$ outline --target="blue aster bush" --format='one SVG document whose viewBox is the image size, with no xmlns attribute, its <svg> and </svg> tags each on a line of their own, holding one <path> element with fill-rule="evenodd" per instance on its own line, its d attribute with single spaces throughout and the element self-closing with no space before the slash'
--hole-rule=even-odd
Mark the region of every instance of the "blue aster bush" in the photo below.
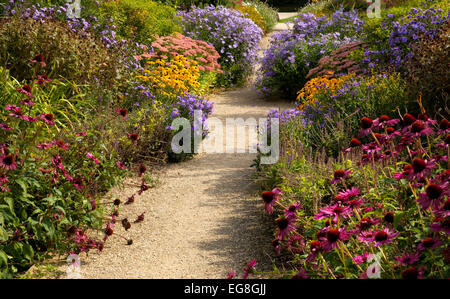
<svg viewBox="0 0 450 299">
<path fill-rule="evenodd" d="M 257 57 L 257 52 L 259 48 L 258 44 L 263 35 L 262 31 L 254 22 L 249 19 L 244 17 L 240 12 L 221 6 L 206 6 L 204 9 L 194 7 L 191 11 L 182 11 L 178 13 L 182 18 L 182 24 L 184 35 L 194 39 L 205 41 L 213 45 L 221 56 L 219 62 L 225 74 L 218 76 L 217 81 L 218 85 L 227 86 L 242 84 L 247 76 L 250 74 Z"/>
<path fill-rule="evenodd" d="M 265 95 L 280 93 L 291 99 L 295 98 L 297 91 L 302 88 L 307 81 L 306 77 L 310 69 L 316 67 L 320 58 L 328 54 L 333 50 L 344 44 L 359 40 L 359 36 L 362 31 L 363 22 L 355 11 L 345 12 L 341 9 L 333 13 L 330 18 L 324 17 L 317 17 L 311 13 L 302 14 L 294 20 L 293 29 L 288 31 L 284 31 L 275 35 L 268 50 L 266 50 L 262 59 L 256 84 L 256 88 Z"/>
</svg>

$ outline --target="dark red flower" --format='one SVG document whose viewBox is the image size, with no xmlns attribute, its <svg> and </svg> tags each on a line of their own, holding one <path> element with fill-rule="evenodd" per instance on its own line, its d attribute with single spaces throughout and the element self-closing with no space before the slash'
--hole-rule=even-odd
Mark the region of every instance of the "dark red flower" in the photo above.
<svg viewBox="0 0 450 299">
<path fill-rule="evenodd" d="M 394 221 L 394 213 L 391 211 L 387 212 L 384 215 L 384 220 L 389 223 L 393 223 Z"/>
<path fill-rule="evenodd" d="M 388 239 L 388 234 L 384 231 L 378 231 L 375 235 L 374 237 L 375 241 L 380 242 L 382 242 Z"/>
<path fill-rule="evenodd" d="M 446 119 L 442 119 L 439 125 L 439 129 L 444 130 L 446 130 L 450 128 L 450 121 L 449 121 Z"/>
<path fill-rule="evenodd" d="M 139 177 L 143 176 L 141 175 L 144 174 L 146 172 L 147 168 L 142 164 L 140 164 L 139 171 Z"/>
<path fill-rule="evenodd" d="M 360 122 L 362 130 L 363 129 L 367 129 L 371 128 L 372 124 L 373 124 L 373 120 L 367 117 L 363 117 Z"/>
<path fill-rule="evenodd" d="M 423 159 L 419 158 L 414 158 L 412 162 L 412 167 L 415 173 L 419 173 L 425 169 L 427 165 L 427 164 Z"/>
<path fill-rule="evenodd" d="M 412 115 L 408 113 L 406 113 L 403 117 L 403 124 L 404 126 L 408 126 L 412 124 L 416 121 L 416 118 Z"/>
<path fill-rule="evenodd" d="M 358 139 L 354 138 L 352 139 L 351 139 L 350 143 L 350 147 L 352 148 L 361 146 L 362 144 Z"/>
</svg>

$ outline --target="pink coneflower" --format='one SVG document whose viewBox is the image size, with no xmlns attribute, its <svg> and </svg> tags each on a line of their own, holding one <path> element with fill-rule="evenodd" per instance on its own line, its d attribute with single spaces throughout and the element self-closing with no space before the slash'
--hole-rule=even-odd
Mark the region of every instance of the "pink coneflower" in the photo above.
<svg viewBox="0 0 450 299">
<path fill-rule="evenodd" d="M 387 126 L 393 126 L 401 121 L 398 119 L 391 119 L 389 116 L 383 115 L 373 121 L 373 127 L 374 129 L 378 129 L 383 128 Z"/>
<path fill-rule="evenodd" d="M 383 148 L 376 143 L 377 142 L 372 142 L 367 145 L 363 145 L 362 148 L 367 154 L 372 155 L 373 155 L 380 152 L 382 149 Z"/>
<path fill-rule="evenodd" d="M 287 247 L 289 251 L 295 254 L 303 254 L 305 246 L 305 241 L 302 236 L 300 236 L 296 234 L 291 234 L 289 237 L 287 244 Z"/>
<path fill-rule="evenodd" d="M 355 264 L 359 265 L 365 262 L 366 262 L 371 259 L 372 255 L 372 254 L 365 252 L 364 252 L 362 256 L 356 255 L 352 259 Z"/>
<path fill-rule="evenodd" d="M 51 81 L 48 77 L 47 75 L 38 75 L 38 80 L 34 81 L 35 84 L 44 85 L 44 86 L 50 82 Z"/>
<path fill-rule="evenodd" d="M 117 108 L 116 111 L 117 114 L 123 117 L 123 120 L 126 120 L 126 115 L 127 117 L 128 111 L 125 109 L 123 109 Z"/>
<path fill-rule="evenodd" d="M 36 147 L 42 149 L 47 149 L 52 147 L 52 145 L 53 144 L 44 142 L 40 144 L 37 144 Z"/>
<path fill-rule="evenodd" d="M 116 166 L 122 169 L 126 169 L 126 167 L 121 163 L 123 162 L 118 161 L 117 163 L 116 161 Z"/>
<path fill-rule="evenodd" d="M 244 272 L 243 279 L 247 279 L 248 278 L 248 274 L 254 272 L 252 271 L 256 271 L 256 267 L 257 263 L 256 260 L 250 260 L 245 268 L 243 268 Z"/>
<path fill-rule="evenodd" d="M 232 269 L 230 269 L 227 275 L 227 279 L 233 279 L 236 275 L 235 271 Z"/>
<path fill-rule="evenodd" d="M 407 178 L 410 174 L 414 171 L 412 165 L 410 164 L 406 164 L 404 167 L 402 172 L 400 173 L 394 173 L 394 178 L 398 180 Z"/>
<path fill-rule="evenodd" d="M 398 257 L 399 256 L 393 257 L 399 262 L 397 263 L 401 266 L 407 266 L 413 264 L 419 260 L 419 254 L 417 253 L 404 253 L 402 256 Z"/>
<path fill-rule="evenodd" d="M 336 196 L 335 201 L 340 201 L 338 202 L 344 203 L 351 199 L 352 198 L 356 197 L 360 194 L 360 190 L 358 188 L 352 187 L 351 189 L 347 189 L 343 191 L 339 192 L 340 193 Z"/>
<path fill-rule="evenodd" d="M 362 145 L 361 141 L 355 138 L 351 139 L 351 140 L 349 144 L 349 148 L 344 149 L 344 152 L 348 152 L 352 150 L 353 148 L 360 147 Z"/>
<path fill-rule="evenodd" d="M 315 240 L 310 243 L 310 253 L 306 259 L 308 261 L 312 261 L 316 259 L 317 254 L 323 251 L 323 246 L 322 242 L 318 240 Z"/>
<path fill-rule="evenodd" d="M 401 275 L 403 279 L 423 279 L 423 272 L 425 268 L 423 266 L 418 269 L 415 267 L 410 267 L 402 271 Z"/>
<path fill-rule="evenodd" d="M 34 106 L 34 102 L 30 99 L 25 99 L 21 101 L 22 106 L 23 105 L 30 106 L 30 107 Z"/>
<path fill-rule="evenodd" d="M 53 114 L 49 113 L 45 114 L 46 113 L 39 115 L 39 118 L 45 122 L 47 124 L 52 125 L 56 124 L 54 122 L 54 118 Z"/>
<path fill-rule="evenodd" d="M 370 134 L 372 131 L 373 120 L 367 117 L 362 117 L 360 123 L 361 127 L 360 134 L 359 132 L 360 137 L 366 136 Z"/>
<path fill-rule="evenodd" d="M 408 113 L 407 113 L 405 114 L 404 115 L 402 121 L 403 126 L 406 127 L 412 125 L 417 119 L 412 115 Z"/>
<path fill-rule="evenodd" d="M 331 184 L 335 184 L 344 180 L 349 177 L 349 175 L 353 172 L 349 171 L 346 171 L 339 169 L 335 171 L 333 175 L 333 181 L 332 179 Z"/>
<path fill-rule="evenodd" d="M 330 206 L 320 209 L 318 213 L 313 217 L 318 220 L 328 217 L 332 217 L 333 221 L 337 222 L 339 218 L 340 217 L 344 217 L 347 215 L 351 215 L 353 212 L 351 208 L 346 206 L 342 206 L 337 204 L 333 204 L 335 205 Z"/>
<path fill-rule="evenodd" d="M 4 123 L 0 123 L 0 128 L 7 131 L 11 131 L 12 129 L 9 125 Z"/>
<path fill-rule="evenodd" d="M 433 249 L 441 245 L 443 243 L 439 240 L 436 240 L 432 238 L 426 238 L 422 240 L 421 241 L 417 248 L 420 251 L 425 251 L 423 250 Z"/>
<path fill-rule="evenodd" d="M 423 121 L 417 120 L 414 122 L 409 126 L 405 129 L 404 133 L 406 137 L 415 138 L 417 138 L 430 135 L 434 133 L 433 129 L 432 129 L 426 125 Z"/>
<path fill-rule="evenodd" d="M 285 237 L 289 236 L 290 233 L 296 229 L 295 219 L 289 218 L 283 215 L 276 219 L 277 231 L 277 237 L 282 241 Z"/>
<path fill-rule="evenodd" d="M 68 145 L 61 140 L 56 140 L 58 141 L 52 141 L 52 145 L 53 144 L 65 150 L 69 149 L 68 148 Z"/>
<path fill-rule="evenodd" d="M 76 188 L 79 192 L 80 191 L 84 188 L 83 181 L 81 177 L 75 177 L 74 179 L 73 177 L 72 183 Z"/>
<path fill-rule="evenodd" d="M 31 99 L 32 98 L 33 98 L 32 94 L 31 93 L 31 87 L 28 85 L 23 85 L 22 88 L 17 88 L 16 90 L 20 93 L 24 94 Z"/>
<path fill-rule="evenodd" d="M 38 63 L 43 67 L 47 66 L 46 65 L 45 61 L 44 63 L 44 59 L 42 55 L 43 54 L 37 54 L 34 58 L 29 61 L 33 63 Z"/>
<path fill-rule="evenodd" d="M 261 196 L 264 202 L 264 207 L 265 211 L 269 214 L 272 214 L 273 212 L 273 207 L 277 200 L 277 199 L 281 198 L 281 191 L 277 187 L 270 191 L 266 191 L 262 192 Z"/>
<path fill-rule="evenodd" d="M 365 232 L 361 232 L 361 234 L 358 238 L 362 241 L 364 241 L 370 243 L 375 243 L 374 246 L 379 246 L 383 244 L 388 244 L 392 242 L 393 238 L 394 238 L 400 234 L 397 232 L 393 233 L 390 229 L 386 228 L 385 229 L 375 232 L 371 231 Z"/>
<path fill-rule="evenodd" d="M 146 172 L 147 168 L 142 164 L 140 164 L 139 169 L 139 177 L 140 177 Z"/>
<path fill-rule="evenodd" d="M 291 204 L 289 207 L 285 208 L 284 212 L 286 217 L 296 219 L 297 217 L 297 211 L 300 210 L 301 206 L 301 204 L 297 203 L 293 203 L 295 204 Z"/>
<path fill-rule="evenodd" d="M 349 238 L 351 234 L 344 228 L 328 228 L 324 237 L 319 240 L 322 241 L 323 248 L 325 251 L 329 251 L 333 249 L 336 245 L 338 241 L 347 241 Z"/>
<path fill-rule="evenodd" d="M 135 133 L 127 133 L 129 132 L 126 133 L 135 146 L 137 146 L 137 142 L 139 138 L 139 135 Z"/>
<path fill-rule="evenodd" d="M 0 157 L 0 166 L 1 166 L 7 170 L 15 170 L 17 167 L 16 158 L 17 160 L 17 154 L 14 155 L 10 153 L 6 154 L 4 154 L 4 155 Z"/>
<path fill-rule="evenodd" d="M 410 181 L 415 180 L 419 181 L 426 177 L 426 176 L 430 174 L 430 170 L 436 168 L 435 160 L 431 159 L 429 160 L 424 160 L 420 158 L 414 158 L 411 165 L 413 170 L 407 175 L 407 179 Z"/>
<path fill-rule="evenodd" d="M 76 136 L 81 137 L 82 136 L 86 136 L 87 134 L 84 130 L 83 132 L 77 133 L 76 132 Z"/>
<path fill-rule="evenodd" d="M 432 203 L 433 209 L 438 210 L 440 206 L 444 201 L 444 197 L 449 195 L 450 191 L 448 182 L 443 182 L 439 184 L 431 183 L 425 188 L 425 193 L 420 193 L 417 202 L 421 205 L 423 209 L 427 209 Z"/>
<path fill-rule="evenodd" d="M 101 163 L 100 162 L 99 160 L 95 158 L 93 154 L 89 152 L 88 153 L 87 151 L 86 156 L 91 159 L 97 164 Z"/>
</svg>

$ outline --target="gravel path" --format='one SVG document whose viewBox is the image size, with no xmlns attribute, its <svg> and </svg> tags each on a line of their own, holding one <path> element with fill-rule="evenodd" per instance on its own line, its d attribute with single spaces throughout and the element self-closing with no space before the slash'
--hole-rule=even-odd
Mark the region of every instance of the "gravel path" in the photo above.
<svg viewBox="0 0 450 299">
<path fill-rule="evenodd" d="M 81 273 L 83 278 L 225 278 L 228 271 L 233 268 L 241 278 L 243 268 L 250 259 L 258 260 L 257 270 L 271 270 L 272 242 L 272 226 L 266 222 L 274 221 L 263 213 L 263 205 L 257 187 L 252 181 L 254 170 L 250 166 L 256 154 L 203 154 L 196 155 L 191 161 L 168 165 L 160 177 L 160 184 L 137 197 L 134 204 L 121 207 L 119 219 L 126 217 L 131 221 L 138 215 L 145 211 L 145 221 L 133 225 L 128 231 L 124 230 L 119 221 L 114 228 L 115 234 L 106 242 L 104 251 L 100 254 L 93 252 L 86 256 L 81 256 Z M 211 101 L 215 103 L 215 110 L 213 116 L 223 120 L 227 117 L 265 117 L 270 109 L 279 108 L 283 110 L 292 106 L 286 102 L 263 100 L 250 86 L 217 94 L 211 96 Z M 128 185 L 139 185 L 138 178 L 130 178 L 122 189 L 113 189 L 109 195 L 113 198 L 120 198 L 123 202 L 137 189 Z M 118 233 L 134 240 L 131 246 L 126 246 L 126 241 L 117 235 Z M 262 44 L 267 45 L 267 36 Z"/>
</svg>

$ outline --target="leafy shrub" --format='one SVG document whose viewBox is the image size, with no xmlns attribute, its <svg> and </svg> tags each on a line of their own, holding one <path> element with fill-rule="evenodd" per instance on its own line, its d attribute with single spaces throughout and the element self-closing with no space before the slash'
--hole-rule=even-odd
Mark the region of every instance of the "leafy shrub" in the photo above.
<svg viewBox="0 0 450 299">
<path fill-rule="evenodd" d="M 55 20 L 47 19 L 43 22 L 29 18 L 12 17 L 0 20 L 0 63 L 8 68 L 12 76 L 20 80 L 28 80 L 35 75 L 33 71 L 35 66 L 31 61 L 40 54 L 46 62 L 41 65 L 41 71 L 46 73 L 55 78 L 60 77 L 80 83 L 85 83 L 95 81 L 111 86 L 116 79 L 121 68 L 122 59 L 109 50 L 93 36 L 76 34 L 65 24 Z"/>
<path fill-rule="evenodd" d="M 350 148 L 344 152 L 353 151 L 353 157 L 348 156 L 328 164 L 319 159 L 312 159 L 291 139 L 284 146 L 290 150 L 283 153 L 282 161 L 266 171 L 268 176 L 281 174 L 281 182 L 268 188 L 279 187 L 262 193 L 266 212 L 279 215 L 275 222 L 276 234 L 273 244 L 276 254 L 291 255 L 292 269 L 268 274 L 277 277 L 316 278 L 443 278 L 449 275 L 449 261 L 448 216 L 449 194 L 447 186 L 449 181 L 446 158 L 448 147 L 448 121 L 443 119 L 438 127 L 435 121 L 422 114 L 418 120 L 411 115 L 404 115 L 403 119 L 389 119 L 383 116 L 362 128 L 372 137 L 364 140 L 352 139 Z M 314 192 L 318 193 L 314 198 L 308 197 Z M 319 203 L 316 208 L 310 203 Z"/>
<path fill-rule="evenodd" d="M 195 8 L 188 12 L 181 12 L 183 31 L 186 36 L 212 44 L 221 56 L 219 62 L 225 74 L 218 76 L 218 84 L 228 86 L 235 84 L 242 84 L 247 75 L 250 73 L 257 56 L 258 44 L 263 34 L 261 29 L 249 19 L 242 16 L 240 12 L 222 7 L 207 6 L 203 9 Z"/>
<path fill-rule="evenodd" d="M 47 78 L 42 76 L 34 84 L 22 86 L 0 68 L 0 94 L 1 116 L 0 146 L 1 150 L 0 165 L 1 178 L 0 209 L 0 267 L 1 277 L 9 277 L 15 273 L 26 270 L 34 261 L 42 259 L 51 251 L 66 252 L 74 247 L 69 230 L 71 226 L 100 228 L 102 224 L 102 215 L 101 208 L 95 209 L 97 197 L 117 183 L 125 172 L 116 166 L 116 155 L 112 152 L 106 151 L 104 141 L 99 133 L 93 130 L 78 131 L 78 121 L 83 121 L 80 108 L 90 106 L 76 97 L 70 99 L 60 98 L 53 96 L 66 94 L 64 84 L 49 82 Z M 96 248 L 101 249 L 103 243 L 99 241 L 85 244 L 85 250 Z"/>
<path fill-rule="evenodd" d="M 152 1 L 142 0 L 113 0 L 109 1 L 103 1 L 97 6 L 93 0 L 89 10 L 99 19 L 100 23 L 108 23 L 112 17 L 113 23 L 117 30 L 117 34 L 123 38 L 132 39 L 136 42 L 144 44 L 148 44 L 159 36 L 164 36 L 169 35 L 175 32 L 180 32 L 181 28 L 176 21 L 176 11 L 173 7 Z"/>
<path fill-rule="evenodd" d="M 449 84 L 450 80 L 450 76 L 448 70 L 450 63 L 450 59 L 448 53 L 448 45 L 450 44 L 449 23 L 446 24 L 434 38 L 420 40 L 413 46 L 412 51 L 411 59 L 407 61 L 405 67 L 407 75 L 406 81 L 411 97 L 417 99 L 421 99 L 422 105 L 432 113 L 440 110 L 447 115 L 450 113 L 448 109 L 448 101 L 450 94 Z"/>
</svg>

